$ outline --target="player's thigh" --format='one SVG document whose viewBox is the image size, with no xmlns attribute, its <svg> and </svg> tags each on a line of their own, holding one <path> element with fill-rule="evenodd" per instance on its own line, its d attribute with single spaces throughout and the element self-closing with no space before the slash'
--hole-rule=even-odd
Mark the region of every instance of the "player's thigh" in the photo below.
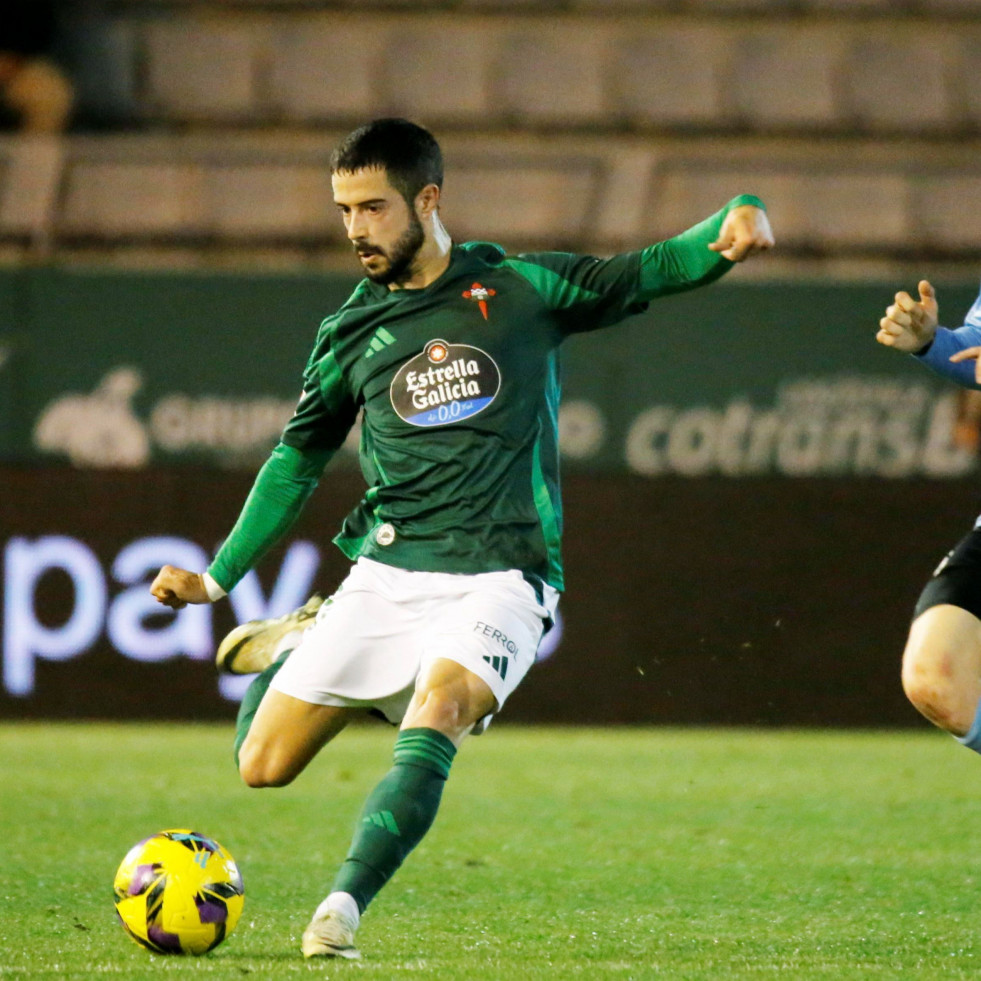
<svg viewBox="0 0 981 981">
<path fill-rule="evenodd" d="M 363 562 L 354 568 L 342 588 L 321 609 L 314 624 L 304 634 L 301 644 L 292 651 L 270 684 L 270 688 L 306 702 L 322 705 L 350 705 L 377 706 L 403 691 L 407 702 L 418 673 L 421 646 L 417 640 L 420 628 L 425 625 L 424 604 L 401 595 L 391 581 L 400 570 L 377 569 L 377 563 Z"/>
<path fill-rule="evenodd" d="M 405 725 L 431 725 L 453 738 L 500 710 L 534 663 L 548 612 L 540 603 L 530 585 L 517 576 L 505 573 L 474 576 L 460 593 L 437 602 L 431 612 L 431 624 L 424 639 L 419 674 Z M 447 729 L 431 720 L 442 718 Z"/>
<path fill-rule="evenodd" d="M 269 688 L 262 700 L 240 752 L 240 773 L 250 786 L 275 786 L 291 782 L 324 746 L 340 732 L 353 718 L 364 715 L 363 709 L 344 706 L 313 704 Z"/>
<path fill-rule="evenodd" d="M 402 723 L 402 729 L 422 727 L 436 729 L 458 744 L 477 722 L 495 711 L 497 704 L 495 694 L 486 681 L 456 661 L 444 657 L 429 660 L 422 666 L 415 689 Z"/>
</svg>

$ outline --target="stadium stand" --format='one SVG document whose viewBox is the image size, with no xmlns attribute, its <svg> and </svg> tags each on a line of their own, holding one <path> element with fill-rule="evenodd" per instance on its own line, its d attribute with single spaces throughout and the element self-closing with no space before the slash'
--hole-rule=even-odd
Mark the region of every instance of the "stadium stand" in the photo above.
<svg viewBox="0 0 981 981">
<path fill-rule="evenodd" d="M 839 255 L 874 261 L 973 261 L 981 244 L 981 227 L 963 212 L 980 187 L 981 99 L 974 68 L 981 45 L 981 0 L 416 0 L 117 0 L 104 6 L 102 41 L 76 49 L 76 69 L 86 88 L 109 51 L 117 83 L 115 109 L 103 122 L 84 116 L 55 152 L 11 134 L 0 136 L 0 240 L 5 252 L 183 248 L 210 258 L 220 247 L 345 252 L 323 166 L 337 138 L 367 117 L 406 114 L 435 128 L 447 150 L 449 182 L 445 212 L 457 235 L 496 238 L 515 248 L 554 246 L 609 252 L 670 234 L 744 188 L 765 195 L 781 234 L 781 262 L 815 263 Z"/>
<path fill-rule="evenodd" d="M 255 26 L 220 20 L 188 23 L 181 19 L 147 23 L 142 32 L 147 80 L 146 111 L 153 119 L 186 122 L 247 122 L 254 113 L 257 102 L 257 52 L 259 39 Z"/>
</svg>

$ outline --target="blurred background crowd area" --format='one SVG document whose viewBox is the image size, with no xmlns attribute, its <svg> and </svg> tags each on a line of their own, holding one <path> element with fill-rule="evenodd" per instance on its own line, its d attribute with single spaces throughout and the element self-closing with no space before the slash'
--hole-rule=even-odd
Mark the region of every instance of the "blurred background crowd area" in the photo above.
<svg viewBox="0 0 981 981">
<path fill-rule="evenodd" d="M 671 235 L 744 190 L 766 198 L 781 245 L 771 261 L 746 268 L 749 276 L 862 278 L 944 274 L 973 279 L 981 243 L 976 203 L 981 199 L 981 0 L 333 0 L 7 0 L 0 38 L 0 263 L 49 258 L 183 268 L 257 264 L 265 268 L 350 268 L 349 252 L 332 206 L 326 160 L 340 136 L 375 115 L 403 114 L 433 128 L 447 153 L 444 217 L 456 237 L 499 240 L 513 250 L 554 248 L 610 253 Z"/>
</svg>

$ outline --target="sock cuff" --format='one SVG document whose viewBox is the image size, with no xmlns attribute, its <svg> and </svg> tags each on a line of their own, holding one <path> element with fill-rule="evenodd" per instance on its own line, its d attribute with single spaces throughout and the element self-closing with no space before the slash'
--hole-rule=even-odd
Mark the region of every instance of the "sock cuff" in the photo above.
<svg viewBox="0 0 981 981">
<path fill-rule="evenodd" d="M 427 769 L 446 779 L 457 750 L 454 744 L 448 737 L 436 730 L 428 728 L 413 728 L 400 731 L 396 741 L 394 751 L 394 760 L 397 765 L 413 765 Z"/>
<path fill-rule="evenodd" d="M 957 741 L 976 752 L 981 753 L 981 702 L 979 705 L 973 723 L 969 731 L 962 737 L 954 737 Z"/>
<path fill-rule="evenodd" d="M 353 929 L 357 929 L 362 911 L 353 895 L 342 891 L 332 891 L 316 910 L 315 916 L 328 912 L 337 912 L 350 923 Z"/>
</svg>

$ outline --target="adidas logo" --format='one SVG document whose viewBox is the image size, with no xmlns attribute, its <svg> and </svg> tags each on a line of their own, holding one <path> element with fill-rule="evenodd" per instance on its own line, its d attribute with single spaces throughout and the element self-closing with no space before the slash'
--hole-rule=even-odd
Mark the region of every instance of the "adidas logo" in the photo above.
<svg viewBox="0 0 981 981">
<path fill-rule="evenodd" d="M 363 819 L 361 823 L 368 823 L 387 831 L 396 836 L 401 836 L 400 830 L 391 812 L 389 811 L 383 811 L 370 814 Z"/>
<path fill-rule="evenodd" d="M 369 345 L 364 354 L 365 359 L 373 356 L 395 342 L 396 338 L 388 331 L 384 327 L 380 327 L 375 333 L 371 340 Z"/>
<path fill-rule="evenodd" d="M 508 658 L 504 656 L 496 656 L 484 655 L 483 660 L 492 666 L 492 667 L 501 677 L 505 681 L 508 667 Z"/>
</svg>

